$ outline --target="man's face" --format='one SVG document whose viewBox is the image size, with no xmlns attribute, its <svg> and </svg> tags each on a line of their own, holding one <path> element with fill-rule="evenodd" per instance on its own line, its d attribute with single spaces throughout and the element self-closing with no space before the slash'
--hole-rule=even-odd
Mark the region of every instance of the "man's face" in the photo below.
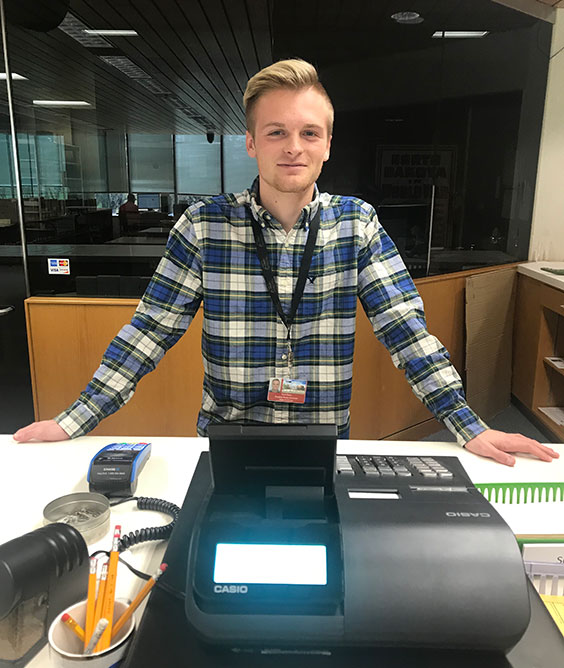
<svg viewBox="0 0 564 668">
<path fill-rule="evenodd" d="M 272 390 L 273 392 L 277 392 L 280 391 L 280 381 L 275 379 L 275 380 L 272 381 Z"/>
<path fill-rule="evenodd" d="M 254 109 L 254 134 L 246 133 L 246 147 L 250 157 L 256 158 L 261 181 L 280 193 L 302 193 L 311 187 L 319 176 L 323 164 L 329 157 L 331 138 L 328 131 L 330 109 L 323 95 L 311 88 L 301 90 L 281 89 L 269 92 L 258 99 Z"/>
</svg>

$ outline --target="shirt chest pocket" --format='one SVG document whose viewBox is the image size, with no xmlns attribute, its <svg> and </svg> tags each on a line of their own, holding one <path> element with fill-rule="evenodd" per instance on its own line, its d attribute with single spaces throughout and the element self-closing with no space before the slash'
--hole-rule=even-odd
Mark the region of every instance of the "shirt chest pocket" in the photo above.
<svg viewBox="0 0 564 668">
<path fill-rule="evenodd" d="M 340 272 L 333 269 L 329 269 L 327 270 L 310 270 L 306 282 L 304 290 L 304 295 L 322 295 L 335 290 L 342 284 L 345 272 Z"/>
<path fill-rule="evenodd" d="M 310 272 L 304 290 L 302 309 L 303 316 L 309 319 L 317 317 L 347 317 L 351 311 L 354 315 L 356 300 L 356 291 L 355 272 L 350 270 L 334 270 L 328 269 L 322 272 L 316 273 Z"/>
</svg>

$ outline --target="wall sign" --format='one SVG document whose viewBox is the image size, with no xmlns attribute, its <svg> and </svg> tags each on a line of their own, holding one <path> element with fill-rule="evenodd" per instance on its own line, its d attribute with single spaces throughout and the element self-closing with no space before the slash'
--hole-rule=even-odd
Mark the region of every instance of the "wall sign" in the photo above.
<svg viewBox="0 0 564 668">
<path fill-rule="evenodd" d="M 70 275 L 70 259 L 52 258 L 48 258 L 48 273 L 51 274 L 66 275 Z"/>
<path fill-rule="evenodd" d="M 449 217 L 451 213 L 454 188 L 454 176 L 456 148 L 451 146 L 408 145 L 382 146 L 378 148 L 379 156 L 376 181 L 381 194 L 381 204 L 411 204 L 431 202 L 431 187 L 435 184 L 435 197 L 433 235 L 433 246 L 443 246 L 447 244 Z"/>
</svg>

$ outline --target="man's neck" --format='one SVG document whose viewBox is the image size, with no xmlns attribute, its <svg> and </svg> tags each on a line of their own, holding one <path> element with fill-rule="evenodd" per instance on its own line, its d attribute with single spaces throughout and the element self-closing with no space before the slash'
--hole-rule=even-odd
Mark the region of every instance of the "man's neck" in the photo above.
<svg viewBox="0 0 564 668">
<path fill-rule="evenodd" d="M 297 193 L 284 193 L 275 190 L 265 183 L 260 182 L 260 203 L 282 226 L 287 233 L 294 227 L 297 222 L 303 208 L 313 200 L 314 186 L 305 191 Z"/>
</svg>

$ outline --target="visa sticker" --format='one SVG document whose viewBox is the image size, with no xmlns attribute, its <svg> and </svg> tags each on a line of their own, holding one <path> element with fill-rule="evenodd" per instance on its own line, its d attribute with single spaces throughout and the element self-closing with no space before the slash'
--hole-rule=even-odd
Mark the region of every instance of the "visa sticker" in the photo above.
<svg viewBox="0 0 564 668">
<path fill-rule="evenodd" d="M 70 260 L 66 258 L 48 258 L 48 273 L 51 274 L 66 275 L 70 275 Z"/>
</svg>

